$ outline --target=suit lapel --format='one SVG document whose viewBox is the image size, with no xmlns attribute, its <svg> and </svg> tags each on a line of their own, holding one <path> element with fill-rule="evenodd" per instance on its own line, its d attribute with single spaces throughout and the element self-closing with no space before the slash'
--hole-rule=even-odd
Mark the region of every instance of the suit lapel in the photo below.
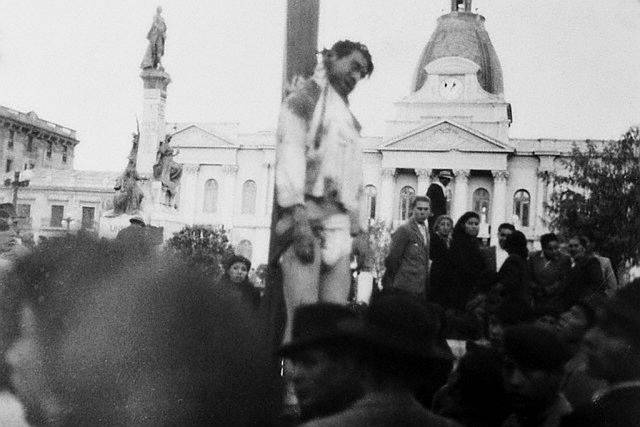
<svg viewBox="0 0 640 427">
<path fill-rule="evenodd" d="M 419 227 L 416 221 L 412 219 L 411 220 L 411 227 L 413 231 L 418 237 L 419 239 L 426 248 L 427 242 L 423 235 L 420 231 Z"/>
</svg>

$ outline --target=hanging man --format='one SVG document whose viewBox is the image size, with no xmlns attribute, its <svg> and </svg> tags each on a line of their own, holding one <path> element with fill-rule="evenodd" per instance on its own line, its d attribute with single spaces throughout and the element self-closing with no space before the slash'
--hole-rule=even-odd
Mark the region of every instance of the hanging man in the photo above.
<svg viewBox="0 0 640 427">
<path fill-rule="evenodd" d="M 360 125 L 349 109 L 348 96 L 360 80 L 373 72 L 373 64 L 367 47 L 360 43 L 347 40 L 336 42 L 331 49 L 322 51 L 322 59 L 310 80 L 297 80 L 283 102 L 277 134 L 276 177 L 277 202 L 284 214 L 276 226 L 276 234 L 289 236 L 290 245 L 283 253 L 279 261 L 282 272 L 284 295 L 288 320 L 285 332 L 285 343 L 290 339 L 290 325 L 295 308 L 302 304 L 321 301 L 346 304 L 350 286 L 349 263 L 352 236 L 360 232 L 359 208 L 362 191 L 362 152 L 359 142 Z"/>
</svg>

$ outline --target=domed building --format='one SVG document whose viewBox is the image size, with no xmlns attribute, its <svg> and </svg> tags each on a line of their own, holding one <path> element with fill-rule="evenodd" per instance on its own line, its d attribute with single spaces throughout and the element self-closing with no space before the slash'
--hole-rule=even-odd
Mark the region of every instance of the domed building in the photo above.
<svg viewBox="0 0 640 427">
<path fill-rule="evenodd" d="M 419 57 L 409 93 L 397 101 L 383 136 L 363 138 L 365 196 L 362 205 L 363 220 L 383 220 L 395 227 L 407 219 L 410 199 L 416 195 L 424 195 L 441 170 L 452 170 L 455 179 L 448 185 L 449 212 L 455 221 L 464 211 L 473 210 L 482 215 L 481 236 L 493 243 L 500 223 L 513 222 L 534 243 L 547 229 L 544 221 L 545 207 L 552 189 L 545 176 L 560 166 L 559 159 L 569 153 L 574 143 L 580 145 L 585 141 L 546 139 L 515 139 L 508 136 L 512 120 L 511 107 L 505 96 L 500 61 L 484 25 L 485 17 L 471 12 L 471 0 L 452 0 L 451 11 L 438 19 L 438 25 Z M 168 123 L 166 132 L 173 135 L 171 145 L 181 151 L 176 160 L 185 164 L 179 209 L 187 223 L 221 223 L 231 229 L 231 241 L 256 263 L 266 263 L 274 181 L 275 132 L 240 134 L 236 123 Z"/>
</svg>

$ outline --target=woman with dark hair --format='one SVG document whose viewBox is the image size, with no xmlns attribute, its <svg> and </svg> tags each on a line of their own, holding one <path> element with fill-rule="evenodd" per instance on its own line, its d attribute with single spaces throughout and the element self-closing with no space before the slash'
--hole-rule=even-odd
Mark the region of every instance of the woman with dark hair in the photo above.
<svg viewBox="0 0 640 427">
<path fill-rule="evenodd" d="M 461 216 L 454 227 L 450 252 L 450 273 L 451 281 L 447 289 L 443 294 L 442 305 L 446 308 L 450 308 L 458 310 L 465 310 L 467 304 L 474 296 L 486 292 L 492 283 L 494 276 L 481 253 L 478 238 L 480 217 L 477 213 L 469 211 Z"/>
<path fill-rule="evenodd" d="M 431 235 L 430 256 L 432 263 L 430 269 L 430 277 L 431 291 L 428 299 L 441 305 L 443 296 L 449 291 L 448 287 L 450 286 L 452 269 L 451 264 L 451 245 L 453 225 L 453 221 L 451 217 L 447 215 L 440 215 L 434 221 Z"/>
<path fill-rule="evenodd" d="M 513 303 L 524 304 L 531 307 L 530 284 L 530 278 L 527 266 L 527 259 L 528 255 L 527 242 L 525 235 L 519 231 L 515 231 L 507 237 L 505 243 L 505 249 L 509 255 L 500 269 L 498 273 L 497 281 L 492 290 L 490 297 L 490 304 L 496 305 Z"/>
<path fill-rule="evenodd" d="M 254 287 L 248 277 L 251 266 L 251 262 L 245 257 L 238 255 L 233 255 L 225 264 L 225 272 L 218 284 L 220 285 L 239 292 L 241 300 L 255 310 L 258 309 L 260 302 L 260 291 Z"/>
</svg>

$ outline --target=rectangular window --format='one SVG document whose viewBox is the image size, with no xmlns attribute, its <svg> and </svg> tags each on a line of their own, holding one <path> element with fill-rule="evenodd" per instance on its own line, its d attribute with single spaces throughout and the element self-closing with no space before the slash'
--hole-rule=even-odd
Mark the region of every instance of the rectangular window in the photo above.
<svg viewBox="0 0 640 427">
<path fill-rule="evenodd" d="M 49 159 L 51 159 L 52 155 L 52 151 L 53 145 L 52 147 L 52 142 L 48 142 L 46 154 L 46 157 Z"/>
<path fill-rule="evenodd" d="M 51 213 L 50 224 L 48 224 L 52 227 L 62 227 L 62 222 L 64 215 L 64 206 L 60 205 L 52 205 L 51 208 Z"/>
<path fill-rule="evenodd" d="M 94 207 L 88 207 L 84 206 L 83 208 L 82 206 L 82 223 L 81 225 L 82 229 L 93 229 L 94 227 L 95 209 Z"/>
<path fill-rule="evenodd" d="M 18 217 L 23 218 L 30 218 L 30 204 L 18 204 L 17 207 L 17 211 Z"/>
<path fill-rule="evenodd" d="M 10 172 L 12 169 L 12 159 L 7 159 L 6 161 L 5 172 Z"/>
<path fill-rule="evenodd" d="M 9 134 L 8 147 L 9 149 L 13 149 L 14 146 L 15 132 L 14 130 L 10 130 Z"/>
<path fill-rule="evenodd" d="M 27 152 L 32 152 L 33 150 L 33 136 L 28 136 L 27 147 Z"/>
</svg>

